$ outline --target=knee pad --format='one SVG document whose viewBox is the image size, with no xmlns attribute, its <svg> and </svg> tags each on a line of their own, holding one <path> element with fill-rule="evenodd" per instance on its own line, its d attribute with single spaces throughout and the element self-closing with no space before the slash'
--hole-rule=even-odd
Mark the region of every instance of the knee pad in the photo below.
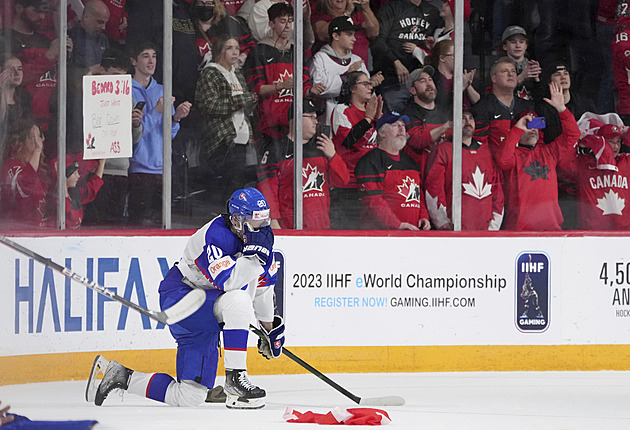
<svg viewBox="0 0 630 430">
<path fill-rule="evenodd" d="M 191 380 L 185 380 L 180 382 L 171 384 L 166 392 L 165 403 L 166 403 L 172 406 L 198 406 L 204 403 L 207 395 L 208 388 Z"/>
<path fill-rule="evenodd" d="M 246 291 L 238 290 L 223 293 L 216 301 L 213 310 L 215 317 L 219 323 L 224 323 L 224 329 L 242 329 L 249 330 L 249 323 L 255 323 L 254 309 L 250 295 Z"/>
</svg>

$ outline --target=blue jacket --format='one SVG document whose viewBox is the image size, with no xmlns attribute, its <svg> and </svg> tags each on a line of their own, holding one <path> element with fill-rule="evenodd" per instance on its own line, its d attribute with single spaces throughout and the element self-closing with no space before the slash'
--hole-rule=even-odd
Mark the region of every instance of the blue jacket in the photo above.
<svg viewBox="0 0 630 430">
<path fill-rule="evenodd" d="M 152 78 L 149 85 L 146 89 L 140 84 L 132 79 L 132 92 L 134 103 L 144 101 L 146 104 L 143 111 L 144 114 L 142 122 L 143 128 L 143 133 L 140 139 L 133 147 L 133 154 L 129 164 L 129 173 L 137 173 L 162 174 L 163 160 L 163 123 L 162 114 L 156 111 L 155 107 L 160 97 L 163 97 L 163 86 L 159 84 Z M 176 136 L 180 126 L 179 123 L 172 123 L 172 139 Z M 172 106 L 172 115 L 175 111 Z"/>
</svg>

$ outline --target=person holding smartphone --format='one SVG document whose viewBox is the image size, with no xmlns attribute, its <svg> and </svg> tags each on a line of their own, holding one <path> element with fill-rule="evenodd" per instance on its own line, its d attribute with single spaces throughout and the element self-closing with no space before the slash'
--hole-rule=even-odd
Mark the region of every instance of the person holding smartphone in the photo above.
<svg viewBox="0 0 630 430">
<path fill-rule="evenodd" d="M 130 50 L 130 57 L 134 70 L 132 85 L 132 95 L 135 102 L 145 102 L 144 110 L 134 109 L 135 119 L 132 115 L 132 126 L 136 125 L 139 115 L 142 114 L 141 122 L 143 127 L 142 135 L 138 142 L 133 145 L 133 153 L 129 163 L 129 192 L 128 201 L 129 223 L 136 225 L 157 225 L 161 224 L 162 204 L 163 132 L 163 109 L 169 109 L 172 113 L 171 137 L 175 137 L 180 128 L 179 121 L 187 116 L 190 111 L 191 103 L 185 102 L 174 108 L 172 102 L 164 101 L 163 92 L 163 87 L 153 79 L 157 64 L 156 47 L 148 41 L 134 46 Z"/>
<path fill-rule="evenodd" d="M 539 127 L 542 123 L 534 111 L 525 111 L 514 121 L 506 139 L 501 142 L 495 156 L 497 164 L 503 171 L 505 178 L 506 212 L 504 222 L 504 229 L 526 231 L 546 231 L 561 230 L 563 218 L 558 201 L 558 179 L 557 170 L 559 166 L 568 167 L 571 159 L 575 157 L 574 147 L 581 134 L 574 117 L 565 105 L 561 87 L 553 81 L 549 85 L 551 97 L 543 99 L 557 111 L 562 123 L 562 134 L 548 145 L 542 144 L 542 136 Z"/>
<path fill-rule="evenodd" d="M 303 198 L 304 228 L 317 230 L 330 229 L 330 187 L 345 186 L 351 178 L 344 161 L 336 151 L 332 139 L 325 133 L 317 134 L 317 114 L 315 106 L 306 100 L 303 106 L 302 125 L 303 159 Z M 266 196 L 271 212 L 271 227 L 276 228 L 293 228 L 293 187 L 295 123 L 292 106 L 288 112 L 290 128 L 288 136 L 283 139 L 269 143 L 264 148 L 259 171 L 257 188 Z"/>
<path fill-rule="evenodd" d="M 83 220 L 82 225 L 97 225 L 101 226 L 108 225 L 123 225 L 127 222 L 128 180 L 129 158 L 108 158 L 105 163 L 103 174 L 103 184 L 94 200 L 83 206 Z M 124 52 L 114 48 L 109 48 L 104 52 L 100 63 L 101 69 L 98 73 L 105 75 L 126 75 L 132 67 L 130 59 Z M 146 102 L 136 101 L 131 112 L 132 128 L 132 144 L 138 143 L 143 134 L 142 118 Z"/>
</svg>

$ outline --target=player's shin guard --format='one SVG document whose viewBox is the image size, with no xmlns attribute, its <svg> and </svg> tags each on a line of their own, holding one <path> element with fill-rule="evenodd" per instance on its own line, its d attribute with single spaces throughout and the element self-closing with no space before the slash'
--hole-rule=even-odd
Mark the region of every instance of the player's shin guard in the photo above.
<svg viewBox="0 0 630 430">
<path fill-rule="evenodd" d="M 161 373 L 146 373 L 134 372 L 129 383 L 129 387 L 127 391 L 131 393 L 165 403 L 171 406 L 197 406 L 204 403 L 208 391 L 207 387 L 201 385 L 193 381 L 186 381 L 176 382 L 170 375 Z"/>
<path fill-rule="evenodd" d="M 224 354 L 224 364 L 226 369 L 246 369 L 247 349 L 247 342 L 249 331 L 241 329 L 224 329 L 223 332 Z"/>
<path fill-rule="evenodd" d="M 165 397 L 166 391 L 169 385 L 174 382 L 174 379 L 169 375 L 161 373 L 143 373 L 135 371 L 131 378 L 130 377 L 128 392 L 140 396 L 149 398 L 161 402 L 165 402 Z"/>
</svg>

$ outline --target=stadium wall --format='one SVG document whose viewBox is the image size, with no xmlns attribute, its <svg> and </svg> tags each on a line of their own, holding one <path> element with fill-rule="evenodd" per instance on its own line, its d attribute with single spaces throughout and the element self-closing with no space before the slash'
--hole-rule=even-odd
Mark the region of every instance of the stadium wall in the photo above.
<svg viewBox="0 0 630 430">
<path fill-rule="evenodd" d="M 323 372 L 393 372 L 551 370 L 630 370 L 630 235 L 570 233 L 536 236 L 505 233 L 481 236 L 464 233 L 427 233 L 409 236 L 400 233 L 362 232 L 359 238 L 343 232 L 280 233 L 276 237 L 276 256 L 281 271 L 276 291 L 278 310 L 285 317 L 287 342 L 293 352 Z M 0 294 L 0 385 L 33 382 L 85 379 L 97 352 L 141 371 L 175 372 L 175 344 L 165 327 L 61 276 L 6 247 L 0 245 L 0 271 L 4 279 Z M 108 287 L 120 295 L 153 309 L 158 309 L 157 285 L 168 269 L 179 257 L 190 231 L 180 231 L 90 232 L 75 236 L 55 234 L 46 237 L 18 234 L 13 240 Z M 303 369 L 285 357 L 269 361 L 257 354 L 252 334 L 248 366 L 251 374 L 305 373 Z"/>
</svg>

